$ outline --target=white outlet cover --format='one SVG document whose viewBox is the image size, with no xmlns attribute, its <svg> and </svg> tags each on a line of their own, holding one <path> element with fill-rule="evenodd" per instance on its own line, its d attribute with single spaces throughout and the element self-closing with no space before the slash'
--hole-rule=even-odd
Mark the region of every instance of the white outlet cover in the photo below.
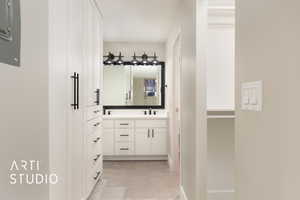
<svg viewBox="0 0 300 200">
<path fill-rule="evenodd" d="M 242 83 L 241 99 L 242 101 L 241 109 L 244 110 L 258 111 L 262 111 L 263 107 L 263 81 L 257 81 L 255 82 L 248 82 Z"/>
</svg>

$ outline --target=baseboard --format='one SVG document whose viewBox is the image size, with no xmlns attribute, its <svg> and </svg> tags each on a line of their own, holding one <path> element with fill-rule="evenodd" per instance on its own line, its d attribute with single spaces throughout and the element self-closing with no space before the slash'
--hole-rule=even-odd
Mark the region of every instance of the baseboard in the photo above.
<svg viewBox="0 0 300 200">
<path fill-rule="evenodd" d="M 210 200 L 234 200 L 235 195 L 235 191 L 233 190 L 208 190 L 208 194 L 207 199 Z"/>
<path fill-rule="evenodd" d="M 123 155 L 125 156 L 105 156 L 104 155 L 103 160 L 110 161 L 119 161 L 117 160 L 124 161 L 128 160 L 131 161 L 135 160 L 144 161 L 142 160 L 147 161 L 152 161 L 150 160 L 159 161 L 168 160 L 168 156 L 167 155 L 163 156 L 129 156 Z"/>
<path fill-rule="evenodd" d="M 180 188 L 180 200 L 188 200 L 188 199 L 185 192 L 183 187 L 181 185 Z"/>
<path fill-rule="evenodd" d="M 91 199 L 92 196 L 95 195 L 95 189 L 96 187 L 100 187 L 101 188 L 97 188 L 97 195 L 101 196 L 101 195 L 103 191 L 104 187 L 106 187 L 106 180 L 99 179 L 95 185 L 94 186 L 94 187 L 88 196 L 82 198 L 81 200 L 87 200 Z M 93 197 L 92 199 L 94 199 Z"/>
<path fill-rule="evenodd" d="M 174 170 L 174 162 L 171 156 L 172 155 L 168 155 L 168 164 L 170 169 L 173 170 Z"/>
</svg>

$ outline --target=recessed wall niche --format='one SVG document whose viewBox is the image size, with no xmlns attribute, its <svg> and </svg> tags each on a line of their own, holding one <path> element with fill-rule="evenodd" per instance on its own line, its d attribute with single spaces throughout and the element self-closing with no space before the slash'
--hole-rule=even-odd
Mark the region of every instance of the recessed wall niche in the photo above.
<svg viewBox="0 0 300 200">
<path fill-rule="evenodd" d="M 21 22 L 20 15 L 20 0 L 0 0 L 0 62 L 3 63 L 15 66 L 20 66 L 20 31 L 20 20 Z"/>
</svg>

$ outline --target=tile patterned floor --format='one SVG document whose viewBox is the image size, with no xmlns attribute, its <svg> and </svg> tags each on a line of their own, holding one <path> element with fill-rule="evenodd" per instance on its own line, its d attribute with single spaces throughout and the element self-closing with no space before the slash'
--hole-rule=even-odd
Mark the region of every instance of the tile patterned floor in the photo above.
<svg viewBox="0 0 300 200">
<path fill-rule="evenodd" d="M 106 182 L 104 189 L 102 193 L 102 197 L 93 197 L 92 200 L 176 200 L 178 196 L 179 192 L 179 178 L 178 174 L 169 170 L 167 161 L 104 161 L 104 175 L 103 179 L 107 181 Z M 97 193 L 97 188 L 95 188 L 95 193 Z"/>
</svg>

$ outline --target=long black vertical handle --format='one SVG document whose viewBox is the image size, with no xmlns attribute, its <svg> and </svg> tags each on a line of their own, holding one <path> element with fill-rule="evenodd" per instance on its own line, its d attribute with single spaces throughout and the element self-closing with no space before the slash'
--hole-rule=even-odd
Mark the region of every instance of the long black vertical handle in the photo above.
<svg viewBox="0 0 300 200">
<path fill-rule="evenodd" d="M 76 96 L 77 94 L 77 99 L 76 106 L 78 110 L 79 108 L 79 104 L 80 92 L 79 94 L 80 90 L 80 85 L 79 87 L 80 83 L 80 80 L 78 72 L 77 75 L 77 89 Z"/>
<path fill-rule="evenodd" d="M 71 105 L 75 111 L 77 109 L 76 96 L 76 91 L 77 93 L 76 87 L 77 89 L 76 84 L 77 86 L 77 82 L 76 78 L 77 80 L 77 75 L 75 71 L 72 77 L 71 75 L 71 77 L 73 80 L 73 103 Z"/>
</svg>

